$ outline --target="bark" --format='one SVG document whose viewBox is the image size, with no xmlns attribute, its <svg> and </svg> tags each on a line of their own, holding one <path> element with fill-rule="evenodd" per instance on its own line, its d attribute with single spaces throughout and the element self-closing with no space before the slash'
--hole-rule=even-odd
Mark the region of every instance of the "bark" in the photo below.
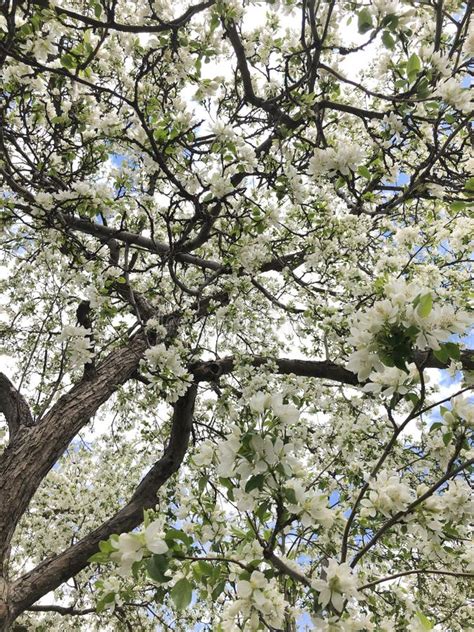
<svg viewBox="0 0 474 632">
<path fill-rule="evenodd" d="M 137 369 L 141 358 L 146 348 L 145 336 L 136 336 L 125 346 L 111 352 L 99 366 L 93 379 L 84 379 L 70 389 L 36 425 L 22 428 L 15 436 L 0 457 L 0 559 L 1 563 L 0 596 L 0 630 L 3 621 L 9 621 L 11 614 L 8 592 L 8 573 L 7 564 L 11 539 L 19 520 L 27 509 L 31 499 L 46 475 L 76 435 L 103 403 L 108 400 L 118 387 L 130 378 Z M 4 600 L 1 604 L 2 592 Z"/>
<path fill-rule="evenodd" d="M 260 356 L 249 357 L 248 363 L 255 367 L 266 366 L 276 366 L 276 373 L 287 375 L 292 374 L 299 376 L 310 377 L 335 381 L 343 384 L 356 386 L 361 384 L 358 380 L 356 375 L 341 365 L 330 361 L 316 361 L 297 359 L 275 358 Z M 223 375 L 231 373 L 235 367 L 235 359 L 230 356 L 215 361 L 197 362 L 191 366 L 190 370 L 197 381 L 214 381 Z M 433 368 L 446 369 L 450 363 L 444 363 L 435 358 L 432 353 L 419 352 L 414 356 L 417 364 L 426 368 Z M 464 370 L 470 371 L 474 370 L 474 350 L 466 350 L 461 352 L 461 363 Z"/>
<path fill-rule="evenodd" d="M 22 426 L 33 426 L 33 419 L 28 404 L 24 398 L 11 382 L 6 375 L 0 372 L 0 411 L 4 414 L 9 430 L 9 440 L 11 443 Z"/>
<path fill-rule="evenodd" d="M 143 521 L 143 510 L 155 506 L 157 501 L 157 493 L 161 486 L 179 469 L 187 450 L 191 431 L 197 386 L 192 384 L 184 396 L 179 399 L 175 405 L 169 442 L 162 456 L 142 480 L 128 503 L 110 519 L 80 541 L 62 553 L 43 562 L 12 585 L 10 597 L 10 607 L 13 617 L 17 616 L 45 594 L 52 590 L 87 566 L 89 557 L 98 550 L 98 543 L 112 534 L 130 531 Z"/>
</svg>

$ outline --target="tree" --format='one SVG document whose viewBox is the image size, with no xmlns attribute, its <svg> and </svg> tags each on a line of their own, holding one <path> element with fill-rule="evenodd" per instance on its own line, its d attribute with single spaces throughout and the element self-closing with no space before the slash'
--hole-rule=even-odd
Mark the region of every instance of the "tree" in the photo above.
<svg viewBox="0 0 474 632">
<path fill-rule="evenodd" d="M 470 624 L 467 594 L 474 570 L 468 527 L 474 511 L 469 485 L 474 414 L 469 398 L 474 360 L 469 344 L 470 245 L 474 231 L 470 107 L 467 85 L 474 45 L 470 7 L 454 0 L 348 2 L 207 0 L 200 2 L 97 0 L 13 0 L 2 3 L 2 233 L 5 294 L 3 328 L 7 367 L 0 377 L 0 408 L 7 423 L 0 463 L 0 630 L 192 630 L 198 621 L 205 630 L 466 630 Z"/>
</svg>

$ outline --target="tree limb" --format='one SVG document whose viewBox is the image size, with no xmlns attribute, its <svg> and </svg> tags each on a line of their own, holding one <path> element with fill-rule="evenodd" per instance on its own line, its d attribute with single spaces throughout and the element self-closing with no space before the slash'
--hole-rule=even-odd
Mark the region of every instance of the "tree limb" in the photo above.
<svg viewBox="0 0 474 632">
<path fill-rule="evenodd" d="M 192 424 L 197 388 L 197 384 L 192 384 L 184 396 L 177 401 L 174 408 L 170 438 L 162 456 L 141 481 L 128 503 L 111 518 L 70 548 L 56 556 L 44 561 L 13 584 L 11 590 L 12 612 L 16 616 L 29 607 L 43 595 L 52 590 L 87 566 L 89 557 L 97 551 L 98 543 L 112 534 L 130 531 L 143 521 L 143 510 L 156 506 L 158 489 L 179 469 L 187 450 Z"/>
<path fill-rule="evenodd" d="M 97 368 L 95 376 L 88 380 L 83 379 L 58 400 L 48 413 L 25 433 L 18 435 L 16 441 L 8 446 L 0 457 L 0 556 L 4 557 L 15 528 L 42 480 L 79 431 L 114 392 L 133 375 L 137 368 L 147 345 L 144 335 L 138 335 L 130 340 L 128 344 L 111 352 Z"/>
<path fill-rule="evenodd" d="M 4 373 L 0 372 L 0 411 L 4 414 L 9 430 L 9 442 L 12 442 L 22 426 L 29 427 L 33 426 L 34 422 L 28 405 L 25 399 L 15 387 L 9 379 Z"/>
<path fill-rule="evenodd" d="M 276 365 L 277 373 L 286 375 L 291 374 L 299 376 L 326 379 L 349 385 L 357 386 L 361 384 L 354 373 L 343 366 L 329 361 L 318 361 L 298 359 L 274 358 L 262 356 L 253 356 L 248 359 L 248 363 L 255 367 Z M 190 366 L 189 369 L 197 381 L 212 381 L 223 375 L 231 373 L 235 368 L 235 359 L 231 356 L 220 359 L 196 363 Z M 420 352 L 414 357 L 423 359 L 425 368 L 433 368 L 446 369 L 450 363 L 444 363 L 435 358 L 432 353 L 428 354 Z M 474 350 L 466 350 L 461 352 L 461 362 L 464 370 L 474 370 Z"/>
</svg>

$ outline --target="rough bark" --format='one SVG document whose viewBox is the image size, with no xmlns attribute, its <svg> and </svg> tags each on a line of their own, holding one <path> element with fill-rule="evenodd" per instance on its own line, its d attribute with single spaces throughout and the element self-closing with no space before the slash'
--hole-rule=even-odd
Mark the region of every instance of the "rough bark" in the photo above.
<svg viewBox="0 0 474 632">
<path fill-rule="evenodd" d="M 156 505 L 158 489 L 179 469 L 188 447 L 197 390 L 197 386 L 193 384 L 175 405 L 169 442 L 161 457 L 142 480 L 128 503 L 110 519 L 80 541 L 62 553 L 43 562 L 12 585 L 10 596 L 10 609 L 13 617 L 17 616 L 45 594 L 52 590 L 87 566 L 89 557 L 97 551 L 99 541 L 108 538 L 111 534 L 130 531 L 143 521 L 143 510 Z"/>
<path fill-rule="evenodd" d="M 93 379 L 84 379 L 70 389 L 35 426 L 22 427 L 0 457 L 0 553 L 2 581 L 8 582 L 7 562 L 9 557 L 10 542 L 18 522 L 26 510 L 31 499 L 46 475 L 79 431 L 104 402 L 136 371 L 146 346 L 145 336 L 136 336 L 125 346 L 112 352 L 108 356 L 97 368 L 96 374 Z M 8 621 L 11 615 L 10 606 L 0 602 L 0 631 L 2 619 Z M 8 586 L 3 586 L 4 597 L 8 590 Z"/>
<path fill-rule="evenodd" d="M 4 414 L 9 430 L 9 440 L 11 443 L 22 426 L 28 427 L 33 425 L 33 419 L 27 402 L 18 390 L 14 386 L 5 374 L 0 372 L 0 411 Z"/>
</svg>

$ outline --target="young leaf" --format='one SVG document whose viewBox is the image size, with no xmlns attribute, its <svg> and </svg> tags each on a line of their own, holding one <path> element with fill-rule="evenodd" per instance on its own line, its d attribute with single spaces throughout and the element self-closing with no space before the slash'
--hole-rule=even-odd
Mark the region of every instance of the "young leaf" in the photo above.
<svg viewBox="0 0 474 632">
<path fill-rule="evenodd" d="M 413 53 L 408 60 L 407 65 L 407 76 L 410 82 L 413 82 L 416 78 L 421 69 L 421 62 L 419 57 L 414 53 Z"/>
<path fill-rule="evenodd" d="M 373 25 L 372 20 L 372 16 L 368 9 L 364 7 L 358 14 L 358 27 L 359 33 L 363 34 L 364 33 L 371 29 Z"/>
<path fill-rule="evenodd" d="M 257 489 L 261 490 L 263 487 L 263 485 L 265 478 L 263 474 L 257 474 L 259 475 L 252 476 L 248 481 L 246 484 L 245 488 L 245 492 L 248 493 L 255 489 Z"/>
<path fill-rule="evenodd" d="M 69 54 L 65 54 L 61 57 L 60 61 L 62 66 L 70 70 L 75 68 L 76 66 L 76 62 L 73 56 Z"/>
<path fill-rule="evenodd" d="M 418 304 L 417 311 L 418 315 L 422 318 L 428 317 L 432 310 L 433 302 L 432 295 L 429 293 L 421 296 Z"/>
<path fill-rule="evenodd" d="M 416 612 L 417 616 L 421 623 L 423 629 L 428 631 L 433 629 L 434 625 L 431 621 L 431 620 L 426 617 L 423 613 L 420 612 Z"/>
<path fill-rule="evenodd" d="M 366 179 L 370 179 L 371 175 L 369 169 L 365 166 L 359 166 L 357 170 L 358 174 L 360 175 Z"/>
<path fill-rule="evenodd" d="M 97 602 L 96 609 L 98 613 L 102 612 L 107 609 L 110 604 L 114 603 L 115 599 L 115 593 L 112 592 L 107 594 L 101 599 Z"/>
<path fill-rule="evenodd" d="M 186 578 L 182 578 L 175 584 L 170 593 L 171 598 L 175 605 L 178 610 L 182 610 L 187 607 L 190 603 L 192 598 L 192 590 L 193 588 L 191 584 Z"/>
</svg>

